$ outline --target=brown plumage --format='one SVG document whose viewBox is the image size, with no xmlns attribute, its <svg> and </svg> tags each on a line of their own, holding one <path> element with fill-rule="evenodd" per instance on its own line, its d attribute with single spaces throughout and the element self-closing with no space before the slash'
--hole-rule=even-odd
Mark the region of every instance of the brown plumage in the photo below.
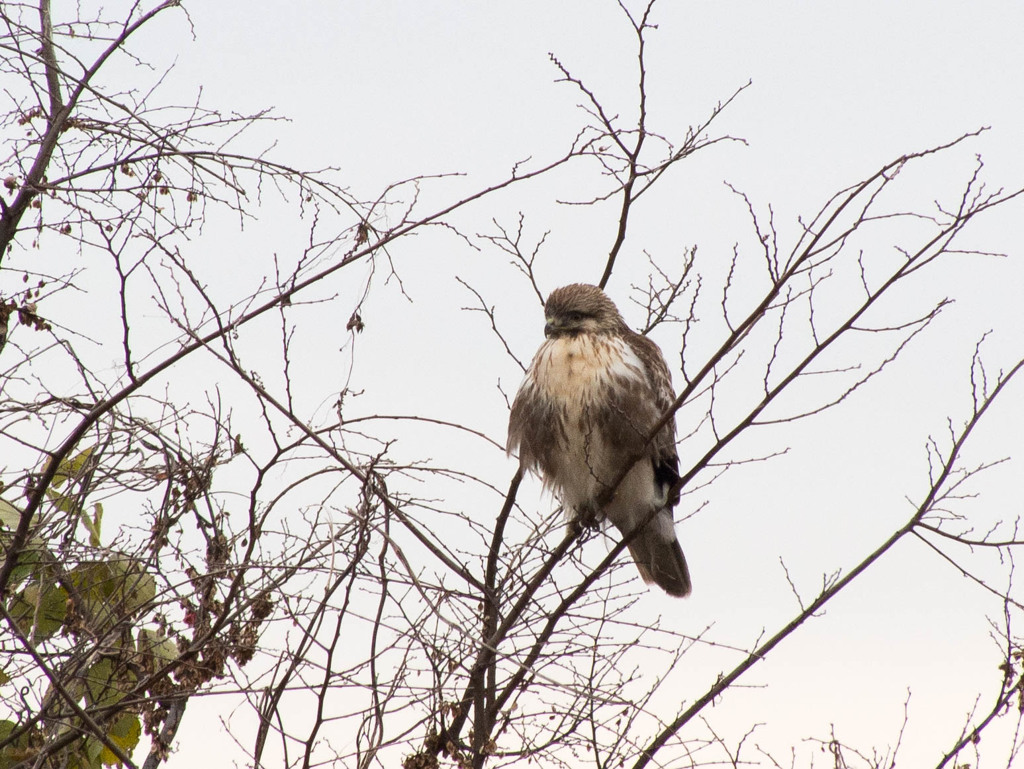
<svg viewBox="0 0 1024 769">
<path fill-rule="evenodd" d="M 508 453 L 518 450 L 521 467 L 539 473 L 547 486 L 557 493 L 570 517 L 607 519 L 625 536 L 658 511 L 628 546 L 644 581 L 656 583 L 672 596 L 687 596 L 691 585 L 686 563 L 675 533 L 669 490 L 678 479 L 678 459 L 675 447 L 675 424 L 673 418 L 646 444 L 647 436 L 674 400 L 670 372 L 657 344 L 628 328 L 613 302 L 597 286 L 574 284 L 553 290 L 545 305 L 545 341 L 537 351 L 513 404 L 509 421 Z M 633 457 L 638 457 L 605 505 L 598 504 Z"/>
</svg>

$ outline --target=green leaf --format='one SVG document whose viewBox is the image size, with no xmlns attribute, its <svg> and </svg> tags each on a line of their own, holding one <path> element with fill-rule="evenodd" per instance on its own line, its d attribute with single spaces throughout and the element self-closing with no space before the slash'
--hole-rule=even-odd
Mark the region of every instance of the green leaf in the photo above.
<svg viewBox="0 0 1024 769">
<path fill-rule="evenodd" d="M 47 540 L 39 536 L 30 536 L 28 543 L 17 555 L 17 563 L 11 573 L 9 580 L 9 587 L 14 588 L 29 578 L 37 576 L 38 566 L 46 561 L 47 547 Z M 0 552 L 8 553 L 13 532 L 20 523 L 22 513 L 18 508 L 6 500 L 0 498 Z"/>
<path fill-rule="evenodd" d="M 8 552 L 13 533 L 20 523 L 21 511 L 5 499 L 0 499 L 0 551 Z M 34 565 L 40 562 L 40 547 L 28 545 L 18 554 L 17 564 L 11 573 L 8 584 L 12 587 L 17 586 L 32 574 Z"/>
<path fill-rule="evenodd" d="M 11 573 L 9 583 L 13 588 L 31 577 L 36 579 L 43 568 L 45 548 L 29 545 L 17 555 L 17 563 Z"/>
<path fill-rule="evenodd" d="M 80 564 L 69 572 L 70 579 L 82 598 L 87 619 L 95 631 L 106 631 L 121 622 L 132 619 L 134 614 L 152 602 L 156 595 L 156 579 L 134 560 L 123 560 L 100 561 Z"/>
<path fill-rule="evenodd" d="M 30 747 L 33 737 L 38 737 L 38 729 L 30 729 L 23 733 L 12 743 L 5 744 L 11 735 L 19 726 L 16 722 L 8 720 L 0 720 L 0 742 L 3 746 L 0 750 L 0 769 L 8 769 L 20 765 L 31 765 L 31 759 L 39 752 L 34 748 Z"/>
<path fill-rule="evenodd" d="M 58 467 L 54 475 L 52 483 L 53 487 L 59 487 L 70 479 L 79 477 L 85 465 L 92 453 L 95 447 L 93 446 L 85 449 L 75 456 L 64 460 Z"/>
<path fill-rule="evenodd" d="M 83 676 L 86 684 L 86 692 L 88 700 L 91 704 L 109 704 L 117 696 L 113 684 L 113 664 L 109 658 L 103 658 L 92 665 Z"/>
<path fill-rule="evenodd" d="M 105 749 L 101 741 L 94 737 L 88 737 L 85 742 L 83 751 L 76 756 L 79 760 L 80 769 L 101 769 L 100 757 Z"/>
<path fill-rule="evenodd" d="M 115 587 L 113 571 L 107 562 L 86 562 L 74 567 L 69 573 L 70 580 L 81 597 L 87 622 L 96 631 L 109 630 L 109 625 L 115 622 L 118 615 L 118 608 L 109 601 Z"/>
<path fill-rule="evenodd" d="M 146 606 L 156 597 L 156 580 L 152 575 L 144 571 L 142 565 L 132 560 L 122 559 L 108 562 L 110 573 L 106 600 L 117 605 L 123 614 L 131 614 Z"/>
<path fill-rule="evenodd" d="M 127 593 L 125 603 L 128 610 L 132 612 L 138 611 L 152 602 L 156 595 L 156 579 L 150 574 L 137 569 L 125 577 L 123 586 Z"/>
<path fill-rule="evenodd" d="M 135 684 L 137 679 L 134 673 L 122 666 L 116 666 L 110 658 L 103 658 L 92 665 L 84 676 L 86 687 L 86 698 L 90 704 L 103 707 L 116 704 L 121 701 Z"/>
<path fill-rule="evenodd" d="M 90 536 L 89 541 L 91 546 L 96 547 L 100 547 L 101 543 L 100 536 L 101 523 L 103 514 L 103 507 L 101 503 L 96 503 L 93 507 L 94 515 L 91 519 L 88 513 L 83 511 L 81 521 L 87 530 Z"/>
<path fill-rule="evenodd" d="M 48 497 L 57 509 L 70 515 L 79 512 L 78 496 L 76 494 L 66 495 L 58 492 L 51 488 L 47 488 L 46 492 Z"/>
<path fill-rule="evenodd" d="M 139 632 L 137 640 L 137 647 L 140 654 L 149 655 L 155 658 L 156 662 L 150 669 L 155 670 L 176 659 L 180 655 L 177 643 L 173 640 L 152 629 L 143 628 Z"/>
<path fill-rule="evenodd" d="M 41 640 L 49 637 L 62 627 L 67 613 L 68 594 L 63 588 L 54 584 L 45 586 L 38 582 L 32 582 L 23 590 L 11 598 L 8 610 L 20 630 L 34 641 Z"/>
<path fill-rule="evenodd" d="M 108 739 L 123 750 L 125 754 L 129 756 L 138 743 L 141 735 L 141 725 L 138 717 L 130 713 L 126 713 L 116 720 L 107 735 Z M 104 746 L 100 754 L 100 760 L 103 765 L 121 764 L 114 753 Z"/>
<path fill-rule="evenodd" d="M 0 498 L 0 525 L 13 532 L 19 525 L 22 512 L 9 502 Z"/>
</svg>

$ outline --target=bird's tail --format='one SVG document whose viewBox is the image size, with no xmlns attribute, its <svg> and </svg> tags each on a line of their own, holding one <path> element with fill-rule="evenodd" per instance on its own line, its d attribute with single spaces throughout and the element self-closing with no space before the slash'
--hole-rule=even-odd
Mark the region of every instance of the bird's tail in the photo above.
<svg viewBox="0 0 1024 769">
<path fill-rule="evenodd" d="M 644 582 L 656 584 L 672 596 L 684 597 L 690 594 L 692 587 L 686 561 L 675 533 L 670 510 L 663 510 L 627 545 Z M 659 520 L 664 516 L 668 516 L 668 521 Z"/>
</svg>

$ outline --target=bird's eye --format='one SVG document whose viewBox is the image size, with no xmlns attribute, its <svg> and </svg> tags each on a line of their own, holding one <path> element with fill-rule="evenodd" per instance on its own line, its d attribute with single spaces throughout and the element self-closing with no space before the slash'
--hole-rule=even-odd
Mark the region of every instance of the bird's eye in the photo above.
<svg viewBox="0 0 1024 769">
<path fill-rule="evenodd" d="M 577 323 L 584 319 L 584 314 L 580 312 L 576 311 L 571 311 L 566 314 L 567 320 L 572 323 Z"/>
</svg>

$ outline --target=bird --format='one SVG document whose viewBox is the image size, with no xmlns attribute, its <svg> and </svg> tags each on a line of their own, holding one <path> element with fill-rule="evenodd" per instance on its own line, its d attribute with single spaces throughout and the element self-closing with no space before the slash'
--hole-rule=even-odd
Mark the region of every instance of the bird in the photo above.
<svg viewBox="0 0 1024 769">
<path fill-rule="evenodd" d="M 675 401 L 670 371 L 658 344 L 629 328 L 612 300 L 598 286 L 576 283 L 552 290 L 544 305 L 546 338 L 532 360 L 510 409 L 507 454 L 518 452 L 521 470 L 535 472 L 560 499 L 571 523 L 590 526 L 607 520 L 625 537 L 640 529 L 627 546 L 644 582 L 658 584 L 668 595 L 684 597 L 691 593 L 691 578 L 675 529 L 673 488 L 679 479 L 674 415 L 653 436 L 649 435 Z"/>
</svg>

